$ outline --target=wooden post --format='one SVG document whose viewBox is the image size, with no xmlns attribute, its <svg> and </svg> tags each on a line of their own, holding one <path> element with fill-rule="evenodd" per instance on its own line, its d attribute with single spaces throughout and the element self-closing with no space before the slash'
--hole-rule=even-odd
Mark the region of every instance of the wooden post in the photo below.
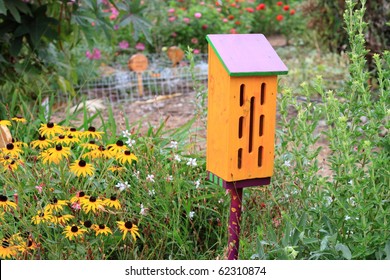
<svg viewBox="0 0 390 280">
<path fill-rule="evenodd" d="M 5 148 L 7 144 L 12 142 L 12 138 L 11 134 L 9 130 L 6 126 L 0 125 L 0 148 Z"/>
<path fill-rule="evenodd" d="M 239 248 L 240 227 L 242 207 L 243 188 L 235 188 L 230 190 L 231 202 L 229 222 L 228 229 L 229 234 L 228 241 L 228 260 L 238 260 Z"/>
</svg>

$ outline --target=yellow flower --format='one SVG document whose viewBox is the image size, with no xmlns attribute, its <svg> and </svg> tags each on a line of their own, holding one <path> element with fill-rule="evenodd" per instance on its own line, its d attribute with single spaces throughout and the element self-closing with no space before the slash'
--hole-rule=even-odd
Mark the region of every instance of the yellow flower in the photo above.
<svg viewBox="0 0 390 280">
<path fill-rule="evenodd" d="M 108 169 L 109 171 L 114 172 L 120 172 L 125 170 L 125 168 L 120 166 L 112 165 L 114 166 L 110 166 Z"/>
<path fill-rule="evenodd" d="M 132 236 L 135 241 L 137 236 L 140 237 L 138 226 L 129 221 L 124 222 L 122 221 L 118 221 L 117 224 L 118 224 L 118 228 L 123 232 L 123 241 L 125 238 L 127 233 L 129 232 Z"/>
<path fill-rule="evenodd" d="M 45 136 L 39 136 L 38 140 L 35 140 L 31 141 L 30 146 L 31 144 L 32 148 L 37 148 L 44 149 L 50 147 L 52 143 L 52 141 L 47 139 Z"/>
<path fill-rule="evenodd" d="M 79 236 L 86 232 L 88 230 L 78 227 L 78 226 L 73 224 L 72 226 L 66 226 L 63 232 L 66 235 L 64 236 L 70 240 Z"/>
<path fill-rule="evenodd" d="M 81 133 L 81 137 L 85 137 L 92 138 L 101 139 L 102 137 L 103 132 L 98 132 L 95 127 L 92 126 L 88 128 L 88 130 Z"/>
<path fill-rule="evenodd" d="M 120 209 L 121 207 L 121 203 L 120 205 L 119 199 L 118 201 L 115 195 L 111 196 L 108 200 L 108 198 L 104 199 L 103 204 L 104 202 L 104 205 L 115 208 L 116 209 Z"/>
<path fill-rule="evenodd" d="M 80 144 L 80 147 L 84 148 L 88 150 L 94 150 L 99 149 L 99 144 L 98 146 L 94 140 L 92 140 L 90 141 L 89 142 Z"/>
<path fill-rule="evenodd" d="M 78 143 L 80 140 L 77 138 L 70 135 L 66 136 L 64 135 L 60 135 L 52 139 L 53 142 L 58 145 L 64 145 L 66 146 L 74 143 Z"/>
<path fill-rule="evenodd" d="M 64 132 L 63 128 L 60 126 L 52 122 L 48 122 L 47 124 L 41 124 L 39 131 L 40 135 L 50 137 L 48 138 L 53 137 L 57 134 L 63 134 Z"/>
<path fill-rule="evenodd" d="M 13 117 L 11 120 L 18 122 L 25 123 L 28 121 L 24 118 L 20 116 L 15 116 L 17 117 Z"/>
<path fill-rule="evenodd" d="M 49 148 L 48 150 L 44 151 L 42 151 L 38 157 L 43 159 L 43 163 L 49 162 L 47 163 L 52 163 L 59 164 L 62 159 L 65 158 L 69 157 L 71 153 L 69 147 L 62 147 L 62 145 L 56 145 L 56 147 L 54 148 Z"/>
<path fill-rule="evenodd" d="M 3 166 L 3 171 L 5 172 L 9 171 L 13 171 L 17 170 L 19 165 L 23 165 L 25 163 L 22 160 L 18 159 L 9 159 L 2 162 Z"/>
<path fill-rule="evenodd" d="M 66 223 L 70 220 L 74 218 L 74 216 L 69 214 L 63 214 L 65 215 L 60 214 L 58 215 L 52 216 L 51 222 L 55 224 L 62 224 L 62 225 Z"/>
<path fill-rule="evenodd" d="M 94 172 L 94 167 L 90 164 L 83 160 L 76 160 L 76 162 L 72 163 L 70 166 L 70 171 L 74 173 L 77 177 L 84 176 L 88 176 L 86 175 L 92 176 Z"/>
<path fill-rule="evenodd" d="M 49 211 L 44 211 L 38 210 L 38 214 L 33 217 L 32 216 L 32 221 L 34 224 L 38 224 L 46 222 L 51 222 L 53 218 L 52 213 Z"/>
<path fill-rule="evenodd" d="M 75 203 L 80 203 L 80 205 L 82 205 L 84 200 L 88 200 L 89 198 L 90 197 L 86 195 L 84 191 L 78 191 L 75 196 L 70 199 L 70 201 L 72 204 Z"/>
<path fill-rule="evenodd" d="M 3 239 L 1 244 L 0 247 L 0 258 L 5 259 L 10 258 L 15 256 L 17 252 L 17 247 L 15 246 L 10 245 L 9 240 L 5 239 Z"/>
<path fill-rule="evenodd" d="M 16 209 L 17 205 L 15 202 L 9 201 L 7 196 L 4 195 L 0 195 L 0 207 L 2 207 L 4 211 L 9 211 L 7 210 L 12 208 Z"/>
<path fill-rule="evenodd" d="M 109 233 L 112 234 L 112 233 L 111 229 L 103 224 L 99 224 L 101 225 L 95 225 L 93 229 L 95 230 L 96 234 L 96 236 L 100 234 L 103 234 L 108 235 Z"/>
<path fill-rule="evenodd" d="M 17 157 L 24 152 L 18 146 L 13 144 L 14 143 L 9 143 L 5 146 L 7 147 L 2 148 L 1 150 L 3 154 L 8 155 L 12 157 Z"/>
<path fill-rule="evenodd" d="M 104 209 L 104 204 L 102 200 L 93 196 L 92 196 L 87 200 L 83 200 L 82 208 L 85 213 L 89 213 L 89 211 L 96 212 L 99 208 L 100 210 Z"/>
<path fill-rule="evenodd" d="M 131 164 L 133 161 L 137 162 L 137 160 L 138 160 L 136 156 L 128 150 L 126 150 L 118 154 L 117 155 L 116 157 L 118 161 L 122 164 L 128 163 L 127 162 Z"/>
<path fill-rule="evenodd" d="M 53 210 L 55 211 L 59 211 L 63 210 L 63 206 L 66 206 L 68 201 L 66 200 L 59 200 L 56 198 L 54 198 L 50 204 L 46 205 L 45 210 L 45 211 L 52 212 Z"/>
<path fill-rule="evenodd" d="M 8 120 L 1 120 L 0 118 L 0 125 L 5 126 L 11 126 L 11 122 Z"/>
<path fill-rule="evenodd" d="M 126 151 L 126 146 L 124 144 L 122 140 L 118 140 L 115 144 L 111 144 L 107 146 L 107 149 L 111 151 L 114 155 L 116 155 L 123 152 L 125 149 Z"/>
</svg>

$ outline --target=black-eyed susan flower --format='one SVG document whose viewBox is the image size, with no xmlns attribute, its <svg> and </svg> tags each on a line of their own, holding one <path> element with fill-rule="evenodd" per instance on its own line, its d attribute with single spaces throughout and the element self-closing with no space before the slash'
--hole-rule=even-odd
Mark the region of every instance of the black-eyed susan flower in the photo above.
<svg viewBox="0 0 390 280">
<path fill-rule="evenodd" d="M 125 170 L 125 168 L 121 166 L 113 165 L 109 167 L 108 170 L 112 172 L 121 172 Z"/>
<path fill-rule="evenodd" d="M 23 161 L 19 159 L 11 159 L 4 162 L 3 163 L 3 172 L 14 171 L 16 171 L 17 170 L 19 165 L 23 165 Z"/>
<path fill-rule="evenodd" d="M 86 143 L 82 143 L 81 142 L 80 147 L 84 148 L 88 150 L 94 150 L 99 149 L 99 144 L 98 146 L 94 140 L 92 140 Z"/>
<path fill-rule="evenodd" d="M 116 157 L 119 163 L 120 162 L 122 164 L 130 163 L 130 164 L 137 161 L 138 160 L 136 156 L 128 150 L 125 150 L 120 153 L 118 153 Z"/>
<path fill-rule="evenodd" d="M 53 161 L 60 161 L 64 158 L 68 158 L 70 156 L 71 152 L 69 147 L 63 147 L 62 145 L 58 144 L 53 148 L 49 148 L 48 151 L 50 153 L 50 157 L 51 157 Z"/>
<path fill-rule="evenodd" d="M 62 134 L 60 135 L 59 135 L 53 138 L 52 141 L 57 145 L 68 146 L 70 143 L 69 139 L 64 135 Z"/>
<path fill-rule="evenodd" d="M 38 139 L 39 140 L 34 140 L 30 142 L 31 147 L 35 149 L 36 148 L 45 149 L 51 146 L 52 145 L 52 141 L 48 139 L 44 136 L 40 135 Z"/>
<path fill-rule="evenodd" d="M 17 247 L 10 244 L 9 240 L 5 239 L 3 239 L 0 246 L 0 258 L 5 259 L 14 257 L 17 253 Z"/>
<path fill-rule="evenodd" d="M 65 224 L 70 220 L 74 218 L 74 216 L 70 214 L 59 214 L 57 215 L 53 215 L 51 221 L 54 224 Z"/>
<path fill-rule="evenodd" d="M 29 236 L 25 239 L 23 239 L 20 237 L 22 240 L 21 239 L 17 246 L 16 247 L 17 250 L 22 253 L 25 253 L 29 251 L 33 251 L 37 249 L 38 248 L 38 244 L 36 243 L 32 237 Z"/>
<path fill-rule="evenodd" d="M 93 138 L 97 139 L 101 139 L 102 137 L 103 132 L 96 131 L 96 128 L 92 126 L 90 127 L 89 127 L 87 131 L 83 131 L 81 134 L 81 137 Z"/>
<path fill-rule="evenodd" d="M 48 137 L 53 137 L 58 134 L 62 134 L 64 133 L 64 129 L 60 126 L 52 122 L 48 122 L 47 124 L 41 124 L 39 131 L 40 135 Z"/>
<path fill-rule="evenodd" d="M 93 175 L 94 171 L 94 167 L 90 164 L 88 163 L 84 160 L 76 160 L 75 162 L 70 165 L 70 171 L 76 175 L 77 177 L 84 176 L 84 177 L 88 175 L 91 176 Z"/>
<path fill-rule="evenodd" d="M 0 207 L 2 207 L 4 211 L 8 211 L 8 209 L 12 209 L 10 208 L 16 209 L 17 205 L 15 202 L 9 201 L 7 196 L 3 195 L 0 195 Z"/>
<path fill-rule="evenodd" d="M 74 224 L 71 226 L 69 225 L 65 227 L 64 231 L 62 232 L 66 235 L 64 236 L 70 240 L 72 240 L 74 238 L 76 238 L 86 232 L 87 230 L 78 226 Z"/>
<path fill-rule="evenodd" d="M 46 205 L 45 210 L 48 211 L 59 211 L 63 210 L 63 206 L 66 206 L 68 202 L 67 200 L 58 200 L 57 198 L 53 198 L 50 204 Z"/>
<path fill-rule="evenodd" d="M 26 123 L 27 121 L 24 117 L 18 116 L 14 117 L 10 120 L 12 120 L 16 122 L 22 123 Z"/>
<path fill-rule="evenodd" d="M 38 210 L 37 215 L 33 216 L 32 219 L 32 223 L 37 224 L 48 222 L 51 222 L 53 217 L 52 213 L 51 212 L 46 210 L 47 211 Z"/>
<path fill-rule="evenodd" d="M 107 198 L 103 200 L 104 205 L 109 206 L 107 207 L 112 207 L 116 209 L 120 209 L 121 207 L 121 205 L 119 201 L 115 195 L 113 195 L 109 198 Z"/>
<path fill-rule="evenodd" d="M 13 143 L 7 143 L 5 147 L 1 149 L 3 154 L 6 155 L 8 155 L 12 157 L 17 157 L 21 154 L 23 153 L 23 152 L 20 147 L 19 147 Z"/>
<path fill-rule="evenodd" d="M 94 197 L 96 196 L 90 196 L 88 200 L 84 200 L 82 205 L 82 209 L 85 213 L 89 213 L 91 211 L 95 213 L 98 210 L 102 210 L 104 209 L 104 205 L 103 201 L 99 198 Z"/>
<path fill-rule="evenodd" d="M 97 225 L 95 225 L 89 220 L 85 220 L 87 221 L 81 221 L 80 223 L 87 229 L 93 228 Z"/>
<path fill-rule="evenodd" d="M 89 198 L 89 196 L 84 193 L 86 192 L 82 191 L 78 191 L 75 196 L 70 199 L 70 201 L 72 204 L 75 203 L 80 203 L 80 205 L 82 205 L 84 200 L 88 200 Z"/>
<path fill-rule="evenodd" d="M 138 226 L 134 224 L 130 221 L 125 221 L 127 222 L 121 221 L 117 221 L 118 228 L 119 228 L 122 233 L 123 231 L 123 235 L 122 239 L 124 240 L 126 236 L 127 232 L 128 234 L 129 232 L 135 241 L 137 236 L 140 237 L 139 230 Z"/>
<path fill-rule="evenodd" d="M 97 237 L 100 234 L 109 235 L 107 234 L 112 234 L 112 233 L 111 229 L 107 226 L 103 224 L 98 224 L 100 225 L 95 225 L 93 229 L 95 230 L 96 234 Z"/>
<path fill-rule="evenodd" d="M 111 144 L 107 146 L 107 149 L 111 151 L 116 155 L 123 152 L 125 149 L 126 151 L 126 146 L 125 146 L 123 141 L 122 140 L 118 140 L 115 144 Z"/>
<path fill-rule="evenodd" d="M 1 120 L 0 118 L 0 125 L 5 126 L 11 126 L 11 122 L 8 120 Z"/>
</svg>

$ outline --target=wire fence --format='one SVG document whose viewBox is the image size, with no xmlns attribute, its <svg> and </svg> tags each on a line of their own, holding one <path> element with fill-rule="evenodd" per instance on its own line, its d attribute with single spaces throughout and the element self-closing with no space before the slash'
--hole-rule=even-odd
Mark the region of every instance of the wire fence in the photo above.
<svg viewBox="0 0 390 280">
<path fill-rule="evenodd" d="M 178 65 L 173 67 L 171 61 L 166 57 L 158 55 L 147 55 L 149 63 L 148 69 L 142 72 L 134 72 L 127 69 L 127 62 L 123 62 L 110 68 L 109 73 L 104 73 L 99 77 L 95 79 L 87 81 L 80 85 L 77 91 L 89 99 L 102 99 L 112 103 L 117 102 L 132 102 L 151 99 L 163 95 L 170 95 L 176 93 L 186 94 L 194 91 L 194 82 L 206 84 L 208 75 L 207 55 L 203 54 L 197 54 L 194 58 L 194 67 L 191 72 L 189 61 L 184 60 Z"/>
</svg>

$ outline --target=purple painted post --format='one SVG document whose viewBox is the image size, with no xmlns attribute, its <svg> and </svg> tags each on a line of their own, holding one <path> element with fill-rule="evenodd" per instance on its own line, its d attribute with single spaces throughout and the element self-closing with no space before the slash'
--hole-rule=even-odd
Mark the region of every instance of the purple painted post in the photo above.
<svg viewBox="0 0 390 280">
<path fill-rule="evenodd" d="M 234 188 L 230 189 L 231 201 L 230 213 L 228 229 L 229 234 L 228 243 L 228 260 L 237 260 L 238 258 L 239 245 L 240 227 L 242 204 L 243 188 Z"/>
</svg>

